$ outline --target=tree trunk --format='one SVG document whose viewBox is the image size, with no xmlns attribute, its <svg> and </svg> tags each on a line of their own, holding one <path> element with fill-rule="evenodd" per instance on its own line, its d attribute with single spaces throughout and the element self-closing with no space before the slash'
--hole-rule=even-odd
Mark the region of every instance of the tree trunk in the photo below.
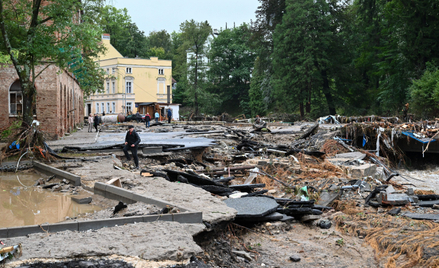
<svg viewBox="0 0 439 268">
<path fill-rule="evenodd" d="M 333 99 L 333 98 L 330 92 L 329 82 L 326 69 L 320 72 L 322 73 L 321 74 L 323 79 L 323 92 L 325 96 L 328 106 L 330 115 L 335 115 L 336 113 L 335 105 Z"/>
<path fill-rule="evenodd" d="M 194 91 L 194 97 L 195 111 L 195 115 L 198 115 L 198 94 L 197 90 L 198 76 L 198 54 L 196 54 L 195 71 Z"/>
<path fill-rule="evenodd" d="M 300 102 L 300 107 L 299 105 L 300 110 L 301 120 L 305 119 L 304 118 L 304 107 L 303 102 Z"/>
</svg>

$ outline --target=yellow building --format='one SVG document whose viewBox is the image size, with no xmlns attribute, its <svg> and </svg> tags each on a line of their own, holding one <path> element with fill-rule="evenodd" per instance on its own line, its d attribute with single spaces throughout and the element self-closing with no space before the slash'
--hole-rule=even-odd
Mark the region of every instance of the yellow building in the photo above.
<svg viewBox="0 0 439 268">
<path fill-rule="evenodd" d="M 91 95 L 85 102 L 85 111 L 86 115 L 91 113 L 106 114 L 133 113 L 137 112 L 137 105 L 143 103 L 151 102 L 168 103 L 168 93 L 170 98 L 169 103 L 172 103 L 172 60 L 159 60 L 156 56 L 149 59 L 131 58 L 124 58 L 110 43 L 110 34 L 103 34 L 102 41 L 107 50 L 104 56 L 103 54 L 96 60 L 107 73 L 107 78 L 104 83 L 102 92 Z"/>
</svg>

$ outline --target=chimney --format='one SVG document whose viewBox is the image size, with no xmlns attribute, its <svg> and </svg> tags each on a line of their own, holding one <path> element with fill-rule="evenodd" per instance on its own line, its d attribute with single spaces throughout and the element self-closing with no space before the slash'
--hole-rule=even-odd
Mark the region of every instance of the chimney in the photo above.
<svg viewBox="0 0 439 268">
<path fill-rule="evenodd" d="M 105 40 L 110 40 L 110 34 L 106 33 L 103 33 L 102 35 L 102 39 Z"/>
</svg>

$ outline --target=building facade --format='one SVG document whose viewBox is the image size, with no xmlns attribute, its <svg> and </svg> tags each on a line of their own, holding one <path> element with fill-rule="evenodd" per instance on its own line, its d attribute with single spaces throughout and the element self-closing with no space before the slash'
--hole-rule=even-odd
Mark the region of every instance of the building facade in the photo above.
<svg viewBox="0 0 439 268">
<path fill-rule="evenodd" d="M 84 117 L 83 102 L 83 93 L 79 86 L 77 80 L 66 71 L 61 71 L 58 67 L 51 65 L 36 79 L 35 85 L 37 93 L 36 98 L 36 105 L 34 113 L 34 118 L 40 122 L 40 129 L 50 138 L 56 139 L 73 130 L 74 127 L 82 123 Z M 10 126 L 12 122 L 18 119 L 22 116 L 22 97 L 21 86 L 15 68 L 9 65 L 2 65 L 0 69 L 0 107 L 0 131 Z M 42 70 L 44 66 L 37 66 L 36 71 Z"/>
<path fill-rule="evenodd" d="M 161 60 L 156 57 L 151 57 L 150 59 L 130 58 L 124 58 L 110 43 L 110 34 L 103 34 L 102 41 L 107 50 L 105 54 L 96 59 L 102 69 L 106 72 L 107 76 L 101 91 L 88 97 L 85 103 L 85 112 L 87 115 L 91 113 L 106 114 L 133 113 L 137 112 L 139 104 L 147 102 L 168 102 L 168 93 L 170 97 L 169 103 L 172 103 L 172 61 L 168 60 Z"/>
</svg>

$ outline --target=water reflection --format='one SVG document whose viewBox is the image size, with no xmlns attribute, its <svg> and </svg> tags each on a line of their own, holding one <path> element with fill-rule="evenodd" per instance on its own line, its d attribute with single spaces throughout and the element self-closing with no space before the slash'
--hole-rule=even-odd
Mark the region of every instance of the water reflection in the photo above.
<svg viewBox="0 0 439 268">
<path fill-rule="evenodd" d="M 40 224 L 45 223 L 53 223 L 65 220 L 66 216 L 71 217 L 75 217 L 80 214 L 101 210 L 100 207 L 72 202 L 69 195 L 57 192 L 53 192 L 32 186 L 41 176 L 33 173 L 0 173 L 0 228 Z"/>
</svg>

